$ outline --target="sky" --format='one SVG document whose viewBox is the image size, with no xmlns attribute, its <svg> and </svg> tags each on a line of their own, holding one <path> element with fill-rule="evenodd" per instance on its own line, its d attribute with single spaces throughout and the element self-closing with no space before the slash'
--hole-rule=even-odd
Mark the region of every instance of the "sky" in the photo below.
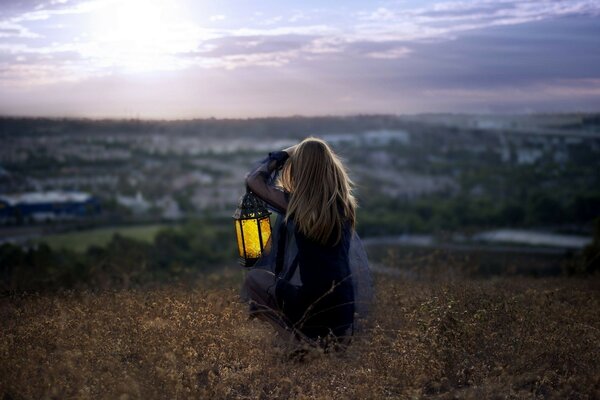
<svg viewBox="0 0 600 400">
<path fill-rule="evenodd" d="M 440 1 L 388 0 L 382 1 L 276 0 L 0 0 L 0 115 L 69 117 L 182 118 L 226 118 L 301 115 L 346 115 L 360 113 L 413 114 L 435 112 L 470 113 L 600 112 L 600 0 L 482 0 Z"/>
</svg>

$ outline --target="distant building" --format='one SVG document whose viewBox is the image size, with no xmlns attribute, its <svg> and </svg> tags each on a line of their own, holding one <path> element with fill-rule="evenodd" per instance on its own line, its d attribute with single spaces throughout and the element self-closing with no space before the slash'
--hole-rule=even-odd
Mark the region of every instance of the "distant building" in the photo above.
<svg viewBox="0 0 600 400">
<path fill-rule="evenodd" d="M 166 196 L 156 201 L 155 205 L 162 210 L 161 217 L 166 220 L 178 220 L 182 218 L 183 214 L 180 208 L 178 203 L 170 196 Z"/>
<path fill-rule="evenodd" d="M 32 192 L 17 194 L 10 194 L 0 195 L 0 222 L 4 223 L 11 222 L 17 222 L 57 220 L 62 220 L 90 216 L 99 213 L 100 209 L 100 203 L 96 198 L 89 194 L 81 192 L 67 192 L 51 191 L 49 192 Z"/>
<path fill-rule="evenodd" d="M 127 208 L 134 214 L 137 215 L 143 214 L 150 210 L 152 204 L 145 199 L 141 192 L 139 190 L 135 196 L 126 196 L 118 194 L 116 197 L 116 200 L 118 204 Z"/>
<path fill-rule="evenodd" d="M 399 143 L 405 145 L 409 144 L 410 140 L 410 136 L 408 132 L 401 130 L 374 130 L 361 133 L 352 134 L 346 133 L 327 134 L 323 136 L 324 140 L 333 145 L 335 145 L 343 143 L 358 146 L 384 146 L 393 143 Z"/>
</svg>

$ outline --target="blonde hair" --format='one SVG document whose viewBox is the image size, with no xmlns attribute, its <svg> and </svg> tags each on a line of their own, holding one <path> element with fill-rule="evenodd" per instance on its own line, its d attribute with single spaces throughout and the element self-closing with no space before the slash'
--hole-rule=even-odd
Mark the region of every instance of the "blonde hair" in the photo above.
<svg viewBox="0 0 600 400">
<path fill-rule="evenodd" d="M 340 159 L 330 148 L 325 141 L 317 138 L 309 137 L 301 142 L 285 164 L 280 179 L 280 183 L 283 188 L 291 193 L 286 215 L 286 221 L 292 217 L 299 231 L 309 238 L 324 245 L 330 244 L 330 238 L 334 239 L 334 244 L 340 241 L 342 234 L 342 226 L 347 220 L 354 229 L 355 219 L 356 200 L 352 193 L 353 184 L 348 175 Z"/>
</svg>

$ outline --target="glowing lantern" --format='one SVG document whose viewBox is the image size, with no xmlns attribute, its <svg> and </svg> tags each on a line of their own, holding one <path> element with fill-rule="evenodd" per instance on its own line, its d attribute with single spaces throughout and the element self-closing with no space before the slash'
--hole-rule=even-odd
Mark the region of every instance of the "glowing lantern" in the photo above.
<svg viewBox="0 0 600 400">
<path fill-rule="evenodd" d="M 266 207 L 265 203 L 254 195 L 249 189 L 247 192 L 240 200 L 239 206 L 233 216 L 235 225 L 238 248 L 240 259 L 240 264 L 245 267 L 251 267 L 260 257 L 263 252 L 269 250 L 271 233 L 270 218 L 270 213 Z"/>
</svg>

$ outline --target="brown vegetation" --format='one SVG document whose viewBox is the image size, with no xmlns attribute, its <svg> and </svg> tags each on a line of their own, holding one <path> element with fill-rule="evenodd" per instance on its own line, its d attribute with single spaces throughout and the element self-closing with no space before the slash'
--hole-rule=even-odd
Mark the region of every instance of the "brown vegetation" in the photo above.
<svg viewBox="0 0 600 400">
<path fill-rule="evenodd" d="M 237 301 L 236 280 L 224 283 L 220 277 L 209 277 L 207 282 L 195 288 L 170 285 L 155 289 L 11 296 L 0 299 L 1 330 L 0 335 L 0 396 L 4 399 L 35 398 L 417 398 L 600 398 L 600 292 L 598 279 L 543 279 L 511 278 L 446 282 L 412 282 L 389 278 L 377 280 L 377 299 L 369 329 L 360 334 L 346 353 L 326 354 L 313 350 L 301 361 L 289 357 L 290 351 L 269 327 L 247 318 L 244 306 Z"/>
</svg>

